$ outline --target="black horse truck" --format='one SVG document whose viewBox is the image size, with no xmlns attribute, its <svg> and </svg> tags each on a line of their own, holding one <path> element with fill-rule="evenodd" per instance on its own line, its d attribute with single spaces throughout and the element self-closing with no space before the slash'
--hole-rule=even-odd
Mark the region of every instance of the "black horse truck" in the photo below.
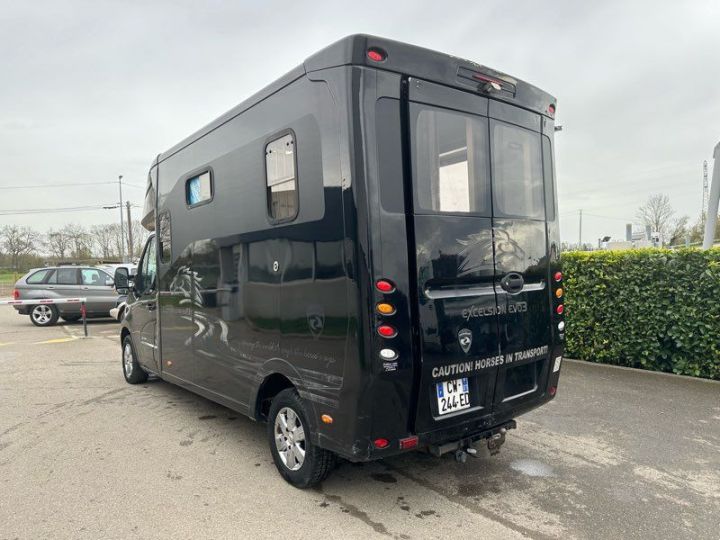
<svg viewBox="0 0 720 540">
<path fill-rule="evenodd" d="M 281 476 L 297 487 L 309 487 L 327 476 L 337 456 L 357 463 L 420 449 L 439 455 L 452 451 L 458 459 L 477 454 L 476 443 L 496 452 L 517 417 L 553 399 L 557 388 L 564 340 L 563 298 L 553 158 L 555 98 L 521 80 L 467 60 L 376 37 L 355 34 L 321 50 L 292 71 L 156 158 L 149 173 L 142 225 L 153 231 L 131 284 L 120 269 L 115 285 L 132 289 L 121 331 L 123 371 L 128 383 L 144 382 L 150 373 L 267 424 L 270 449 Z"/>
</svg>

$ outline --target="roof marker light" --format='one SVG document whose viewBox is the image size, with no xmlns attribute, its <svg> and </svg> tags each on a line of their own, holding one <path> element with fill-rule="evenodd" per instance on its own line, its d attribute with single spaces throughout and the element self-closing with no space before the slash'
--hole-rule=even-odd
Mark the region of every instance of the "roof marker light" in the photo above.
<svg viewBox="0 0 720 540">
<path fill-rule="evenodd" d="M 562 281 L 563 277 L 563 276 L 562 272 L 559 271 L 554 274 L 554 279 L 557 283 L 558 282 Z"/>
<path fill-rule="evenodd" d="M 551 116 L 555 114 L 556 108 L 554 104 L 550 104 L 548 107 L 548 112 Z"/>
<path fill-rule="evenodd" d="M 558 315 L 562 315 L 564 312 L 564 306 L 565 305 L 561 304 L 557 306 L 556 311 Z"/>
<path fill-rule="evenodd" d="M 382 49 L 376 48 L 370 48 L 367 52 L 368 59 L 374 62 L 383 62 L 387 58 L 387 54 Z"/>
<path fill-rule="evenodd" d="M 555 294 L 557 298 L 561 298 L 563 296 L 564 292 L 562 288 L 558 288 L 555 292 Z"/>
</svg>

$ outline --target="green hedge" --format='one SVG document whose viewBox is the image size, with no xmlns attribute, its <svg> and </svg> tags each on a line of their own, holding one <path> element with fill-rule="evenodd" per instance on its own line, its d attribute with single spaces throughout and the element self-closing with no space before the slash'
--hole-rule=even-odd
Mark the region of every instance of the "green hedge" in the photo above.
<svg viewBox="0 0 720 540">
<path fill-rule="evenodd" d="M 566 300 L 566 355 L 571 358 L 715 379 L 720 379 L 720 249 L 704 251 L 693 249 L 672 250 L 644 249 L 621 251 L 571 252 L 562 255 Z"/>
</svg>

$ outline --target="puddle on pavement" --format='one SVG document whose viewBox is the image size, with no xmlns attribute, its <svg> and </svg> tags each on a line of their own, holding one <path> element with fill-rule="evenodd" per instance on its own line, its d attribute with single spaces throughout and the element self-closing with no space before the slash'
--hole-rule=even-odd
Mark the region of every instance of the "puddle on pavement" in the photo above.
<svg viewBox="0 0 720 540">
<path fill-rule="evenodd" d="M 553 468 L 548 465 L 539 461 L 530 459 L 521 459 L 511 462 L 510 467 L 514 470 L 533 477 L 549 477 L 554 476 Z"/>
</svg>

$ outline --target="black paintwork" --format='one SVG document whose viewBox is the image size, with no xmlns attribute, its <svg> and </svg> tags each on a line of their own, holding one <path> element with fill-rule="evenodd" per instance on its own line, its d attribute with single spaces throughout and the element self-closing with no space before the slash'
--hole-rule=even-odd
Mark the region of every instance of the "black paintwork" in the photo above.
<svg viewBox="0 0 720 540">
<path fill-rule="evenodd" d="M 384 39 L 361 35 L 348 37 L 309 58 L 305 63 L 160 156 L 151 166 L 143 224 L 158 232 L 149 240 L 157 245 L 157 283 L 136 282 L 121 334 L 131 333 L 143 366 L 160 376 L 254 418 L 263 418 L 263 400 L 285 384 L 295 385 L 311 411 L 312 435 L 316 443 L 354 461 L 399 453 L 398 439 L 418 434 L 421 445 L 456 440 L 497 426 L 551 398 L 546 389 L 557 384 L 558 373 L 550 374 L 552 359 L 562 354 L 561 336 L 556 336 L 552 273 L 558 269 L 558 230 L 551 158 L 553 123 L 547 111 L 554 98 L 528 84 L 472 62 Z M 544 158 L 548 220 L 535 220 L 496 215 L 426 215 L 414 209 L 410 113 L 411 103 L 441 107 L 521 126 L 548 138 Z M 291 130 L 295 136 L 300 209 L 295 220 L 275 224 L 267 216 L 264 147 L 276 134 Z M 470 373 L 472 410 L 438 419 L 434 382 L 458 376 L 433 377 L 433 367 L 493 357 L 548 345 L 540 357 Z M 214 191 L 211 203 L 189 208 L 185 201 L 185 179 L 210 170 Z M 536 290 L 507 293 L 501 286 L 502 277 L 512 272 Z M 400 353 L 396 363 L 383 363 L 377 354 L 386 345 Z M 395 292 L 380 294 L 372 284 L 381 277 L 394 281 Z M 380 338 L 375 328 L 386 321 L 399 331 L 393 339 Z M 385 299 L 397 309 L 392 316 L 377 315 L 374 304 Z M 464 353 L 458 342 L 459 329 L 473 332 L 472 346 Z M 375 64 L 365 56 L 370 46 L 387 52 L 386 61 Z M 528 384 L 535 388 L 514 400 L 505 400 L 509 393 Z M 376 450 L 371 442 L 380 436 L 392 442 L 385 450 Z M 501 91 L 486 93 L 487 78 L 501 81 Z M 528 310 L 511 313 L 510 305 L 525 302 Z M 331 414 L 333 424 L 319 423 L 321 414 Z M 467 312 L 490 315 L 469 318 Z"/>
</svg>

